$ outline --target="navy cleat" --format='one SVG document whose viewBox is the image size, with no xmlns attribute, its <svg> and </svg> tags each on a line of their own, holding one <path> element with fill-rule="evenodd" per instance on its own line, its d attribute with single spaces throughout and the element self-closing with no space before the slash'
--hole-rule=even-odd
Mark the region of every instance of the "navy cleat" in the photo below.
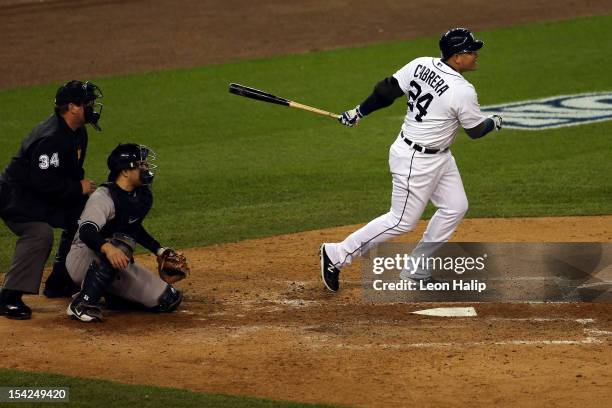
<svg viewBox="0 0 612 408">
<path fill-rule="evenodd" d="M 325 250 L 325 244 L 322 244 L 319 253 L 321 265 L 321 274 L 323 282 L 328 289 L 333 292 L 337 292 L 339 289 L 339 281 L 340 269 L 335 266 L 330 259 L 327 254 Z"/>
<path fill-rule="evenodd" d="M 158 305 L 148 310 L 158 313 L 170 313 L 175 311 L 179 306 L 183 300 L 183 293 L 179 290 L 168 284 L 164 291 L 160 296 Z"/>
<path fill-rule="evenodd" d="M 81 297 L 79 293 L 67 307 L 67 315 L 73 318 L 73 319 L 77 319 L 83 322 L 102 322 L 102 314 L 101 310 L 99 306 L 86 303 Z"/>
</svg>

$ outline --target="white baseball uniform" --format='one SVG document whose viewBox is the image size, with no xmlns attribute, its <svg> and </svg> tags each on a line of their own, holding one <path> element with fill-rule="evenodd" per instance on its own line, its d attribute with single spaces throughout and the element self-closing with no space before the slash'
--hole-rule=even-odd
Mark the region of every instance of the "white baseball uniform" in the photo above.
<svg viewBox="0 0 612 408">
<path fill-rule="evenodd" d="M 331 261 L 339 268 L 351 263 L 354 258 L 366 252 L 373 246 L 400 234 L 411 231 L 416 225 L 430 200 L 437 208 L 417 248 L 428 248 L 429 256 L 435 247 L 424 243 L 442 243 L 447 242 L 468 209 L 468 202 L 457 166 L 449 148 L 455 138 L 460 126 L 466 129 L 475 128 L 487 118 L 480 111 L 475 88 L 465 78 L 438 58 L 422 57 L 410 62 L 393 75 L 408 98 L 408 110 L 399 135 L 390 148 L 389 163 L 393 184 L 390 211 L 348 236 L 343 242 L 326 244 L 325 249 Z M 408 143 L 408 141 L 427 149 L 437 149 L 437 153 L 426 153 Z"/>
</svg>

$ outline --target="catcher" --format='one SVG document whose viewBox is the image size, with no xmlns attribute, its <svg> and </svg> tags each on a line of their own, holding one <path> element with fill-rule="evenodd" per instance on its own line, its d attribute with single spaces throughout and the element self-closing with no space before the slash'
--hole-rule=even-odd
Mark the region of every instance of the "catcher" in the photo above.
<svg viewBox="0 0 612 408">
<path fill-rule="evenodd" d="M 153 203 L 153 196 L 150 186 L 154 177 L 154 165 L 150 163 L 156 157 L 147 146 L 129 143 L 118 145 L 108 157 L 107 164 L 110 171 L 107 183 L 102 184 L 90 197 L 79 220 L 79 229 L 67 258 L 66 265 L 72 280 L 82 288 L 67 308 L 67 315 L 84 322 L 102 321 L 100 302 L 103 296 L 109 308 L 113 304 L 130 305 L 154 312 L 171 312 L 177 309 L 184 295 L 171 285 L 186 277 L 189 271 L 185 256 L 171 249 L 162 247 L 145 229 L 142 224 Z M 158 256 L 158 277 L 144 267 L 134 262 L 133 253 L 137 242 Z"/>
</svg>

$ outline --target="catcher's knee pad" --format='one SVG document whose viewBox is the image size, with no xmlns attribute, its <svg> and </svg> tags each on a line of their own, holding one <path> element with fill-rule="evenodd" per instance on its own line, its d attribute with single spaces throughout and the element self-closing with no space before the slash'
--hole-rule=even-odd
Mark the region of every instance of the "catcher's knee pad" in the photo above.
<svg viewBox="0 0 612 408">
<path fill-rule="evenodd" d="M 175 311 L 183 300 L 183 296 L 182 292 L 176 289 L 172 285 L 168 285 L 164 291 L 160 296 L 158 305 L 152 308 L 151 307 L 151 311 L 161 313 L 166 313 Z"/>
<path fill-rule="evenodd" d="M 103 261 L 99 263 L 93 261 L 90 265 L 86 273 L 82 286 L 81 295 L 85 301 L 91 304 L 97 304 L 102 296 L 105 294 L 108 287 L 112 282 L 117 272 L 108 262 Z"/>
</svg>

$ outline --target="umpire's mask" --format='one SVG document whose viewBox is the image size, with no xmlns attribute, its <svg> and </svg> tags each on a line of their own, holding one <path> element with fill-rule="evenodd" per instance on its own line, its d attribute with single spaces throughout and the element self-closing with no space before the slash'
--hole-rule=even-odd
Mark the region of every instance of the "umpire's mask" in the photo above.
<svg viewBox="0 0 612 408">
<path fill-rule="evenodd" d="M 97 100 L 104 97 L 99 87 L 89 81 L 85 82 L 73 80 L 61 86 L 57 91 L 55 99 L 56 108 L 69 103 L 75 103 L 84 106 L 84 112 L 85 122 L 91 124 L 97 131 L 102 130 L 98 124 L 101 115 L 103 104 Z"/>
</svg>

